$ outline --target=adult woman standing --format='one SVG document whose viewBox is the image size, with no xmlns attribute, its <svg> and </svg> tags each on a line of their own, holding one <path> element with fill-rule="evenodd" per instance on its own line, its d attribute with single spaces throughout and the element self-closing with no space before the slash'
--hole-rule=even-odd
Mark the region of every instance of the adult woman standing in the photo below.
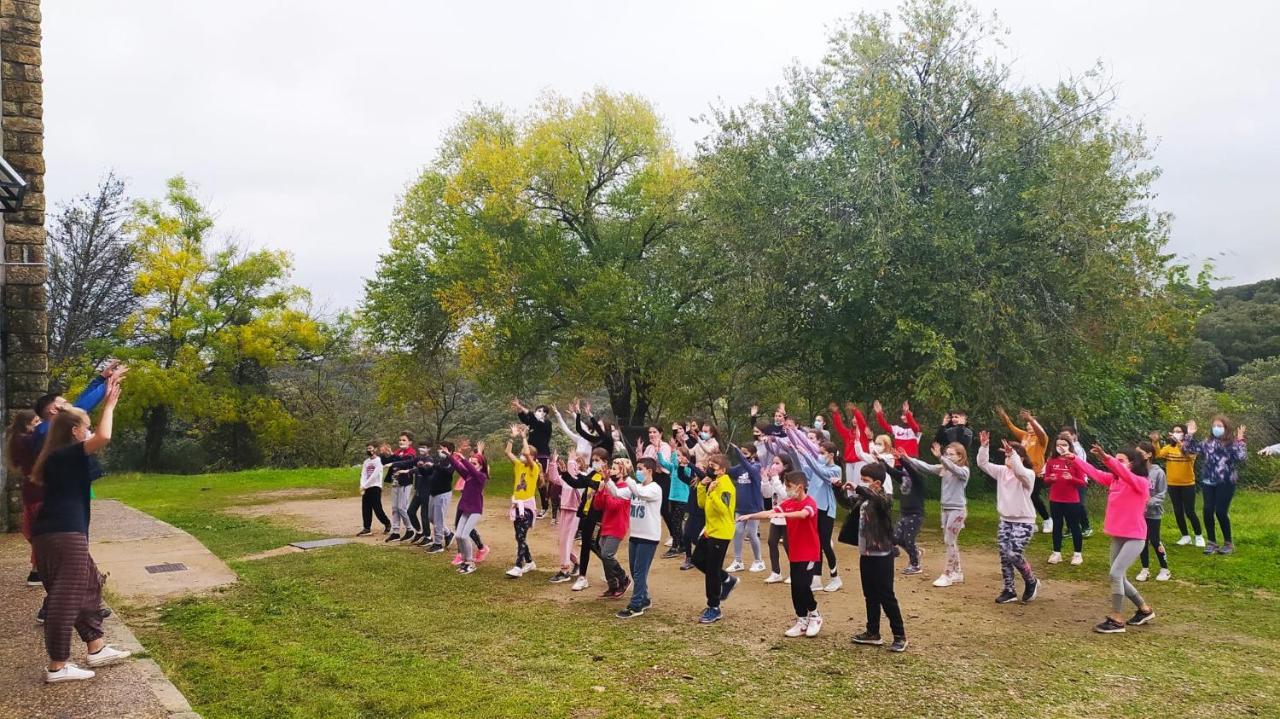
<svg viewBox="0 0 1280 719">
<path fill-rule="evenodd" d="M 87 646 L 89 668 L 97 668 L 126 659 L 131 653 L 106 645 L 101 627 L 102 619 L 99 613 L 102 576 L 89 553 L 87 536 L 90 516 L 91 457 L 101 452 L 111 441 L 113 413 L 120 394 L 119 378 L 112 378 L 108 383 L 102 414 L 96 433 L 91 435 L 89 416 L 79 408 L 67 407 L 57 414 L 32 472 L 32 480 L 44 487 L 44 500 L 32 528 L 32 541 L 36 551 L 39 574 L 48 595 L 46 621 L 44 627 L 46 648 L 49 658 L 45 679 L 48 683 L 89 679 L 95 674 L 70 662 L 70 635 L 73 627 Z"/>
<path fill-rule="evenodd" d="M 1193 421 L 1186 422 L 1186 435 L 1183 440 L 1183 449 L 1186 453 L 1200 455 L 1201 463 L 1199 480 L 1204 501 L 1203 518 L 1208 541 L 1204 550 L 1205 555 L 1217 553 L 1226 555 L 1234 552 L 1229 515 L 1229 507 L 1235 492 L 1238 475 L 1238 466 L 1244 462 L 1247 456 L 1244 425 L 1238 426 L 1233 434 L 1225 417 L 1220 415 L 1213 418 L 1210 430 L 1210 437 L 1203 441 L 1196 439 L 1197 424 Z M 1220 548 L 1216 541 L 1216 525 L 1221 527 L 1224 542 Z"/>
</svg>

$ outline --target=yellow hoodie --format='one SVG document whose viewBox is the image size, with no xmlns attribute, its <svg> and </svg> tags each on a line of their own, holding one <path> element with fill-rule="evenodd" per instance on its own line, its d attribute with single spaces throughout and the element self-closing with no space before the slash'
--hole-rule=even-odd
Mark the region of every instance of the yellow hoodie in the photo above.
<svg viewBox="0 0 1280 719">
<path fill-rule="evenodd" d="M 705 534 L 710 538 L 731 540 L 735 532 L 736 487 L 727 475 L 723 474 L 714 479 L 709 488 L 699 482 L 697 488 L 697 505 L 704 509 L 706 517 Z"/>
</svg>

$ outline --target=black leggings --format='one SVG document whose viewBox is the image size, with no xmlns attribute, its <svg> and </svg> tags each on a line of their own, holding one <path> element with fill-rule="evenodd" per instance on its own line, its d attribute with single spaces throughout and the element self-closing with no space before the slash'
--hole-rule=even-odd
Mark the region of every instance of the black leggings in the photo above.
<svg viewBox="0 0 1280 719">
<path fill-rule="evenodd" d="M 1144 569 L 1149 567 L 1149 549 L 1154 548 L 1161 567 L 1167 569 L 1168 565 L 1165 548 L 1160 539 L 1161 518 L 1146 518 L 1147 532 L 1147 544 L 1144 544 L 1140 557 L 1141 565 Z"/>
<path fill-rule="evenodd" d="M 793 607 L 797 617 L 806 617 L 809 613 L 817 611 L 817 603 L 813 593 L 811 584 L 814 573 L 818 566 L 818 562 L 790 562 L 791 592 Z"/>
<path fill-rule="evenodd" d="M 834 529 L 835 518 L 830 516 L 826 511 L 819 510 L 817 518 L 817 526 L 822 552 L 829 567 L 830 576 L 834 577 L 838 575 L 837 560 L 832 543 L 832 536 Z M 822 559 L 820 557 L 815 576 L 821 576 L 822 564 Z"/>
<path fill-rule="evenodd" d="M 1082 550 L 1082 524 L 1081 519 L 1084 514 L 1083 504 L 1052 501 L 1050 503 L 1053 524 L 1052 531 L 1053 548 L 1054 552 L 1061 552 L 1063 540 L 1063 527 L 1064 521 L 1071 532 L 1073 544 L 1073 551 L 1079 554 Z"/>
<path fill-rule="evenodd" d="M 1195 485 L 1188 486 L 1169 486 L 1167 490 L 1172 503 L 1175 519 L 1181 535 L 1190 536 L 1187 527 L 1188 520 L 1196 536 L 1202 535 L 1202 529 L 1196 509 L 1196 495 L 1197 489 Z"/>
<path fill-rule="evenodd" d="M 1232 543 L 1229 509 L 1235 490 L 1235 485 L 1227 482 L 1214 485 L 1203 485 L 1201 489 L 1204 500 L 1204 523 L 1208 540 L 1216 543 L 1215 518 L 1222 531 L 1223 541 L 1228 544 Z"/>
<path fill-rule="evenodd" d="M 699 544 L 704 546 L 699 548 L 701 562 L 698 569 L 704 573 L 704 588 L 708 607 L 719 607 L 721 589 L 723 584 L 728 581 L 730 576 L 723 569 L 724 560 L 731 540 L 705 537 L 699 540 Z"/>
<path fill-rule="evenodd" d="M 586 578 L 591 555 L 595 554 L 599 557 L 598 534 L 598 516 L 589 515 L 580 519 L 579 529 L 581 533 L 581 546 L 579 554 L 579 569 L 578 576 Z"/>
<path fill-rule="evenodd" d="M 705 516 L 701 515 L 690 515 L 686 517 L 683 535 L 684 544 L 683 549 L 686 557 L 686 561 L 692 562 L 692 556 L 699 537 L 705 526 Z"/>
<path fill-rule="evenodd" d="M 381 486 L 366 488 L 362 495 L 362 518 L 364 530 L 369 530 L 374 514 L 383 523 L 385 528 L 390 529 L 390 522 L 381 505 Z"/>
<path fill-rule="evenodd" d="M 894 573 L 894 558 L 890 556 L 860 556 L 861 581 L 867 612 L 867 632 L 873 635 L 879 635 L 881 610 L 887 617 L 894 637 L 906 637 L 901 611 L 893 589 Z"/>
<path fill-rule="evenodd" d="M 430 534 L 429 529 L 430 525 L 429 520 L 429 504 L 421 498 L 427 496 L 425 492 L 417 494 L 416 490 L 414 495 L 407 510 L 413 530 L 423 536 Z"/>
<path fill-rule="evenodd" d="M 780 574 L 780 564 L 779 543 L 786 547 L 786 529 L 785 525 L 775 525 L 770 523 L 769 527 L 768 542 L 769 553 L 771 565 L 771 571 L 776 574 Z M 796 563 L 792 563 L 793 569 Z M 793 578 L 793 584 L 797 581 Z M 812 563 L 803 563 L 807 565 Z M 806 577 L 806 581 L 810 581 Z"/>
<path fill-rule="evenodd" d="M 683 550 L 685 541 L 683 528 L 687 503 L 680 501 L 667 501 L 663 517 L 669 534 L 672 539 L 672 549 L 678 552 Z"/>
<path fill-rule="evenodd" d="M 1042 477 L 1036 477 L 1033 487 L 1032 498 L 1033 505 L 1039 517 L 1043 520 L 1050 519 L 1050 512 L 1043 499 L 1043 493 L 1044 483 Z"/>
</svg>

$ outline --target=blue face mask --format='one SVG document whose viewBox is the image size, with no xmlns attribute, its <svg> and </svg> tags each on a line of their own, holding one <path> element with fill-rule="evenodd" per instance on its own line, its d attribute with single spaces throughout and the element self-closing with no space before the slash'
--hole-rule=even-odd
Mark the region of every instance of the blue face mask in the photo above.
<svg viewBox="0 0 1280 719">
<path fill-rule="evenodd" d="M 638 482 L 643 483 L 645 480 L 645 470 L 637 469 L 635 473 L 636 479 Z"/>
<path fill-rule="evenodd" d="M 1212 427 L 1212 433 L 1215 438 L 1222 438 L 1225 433 L 1225 428 L 1221 425 Z"/>
<path fill-rule="evenodd" d="M 699 436 L 703 441 L 710 439 L 710 435 L 711 436 L 709 432 L 700 432 Z"/>
</svg>

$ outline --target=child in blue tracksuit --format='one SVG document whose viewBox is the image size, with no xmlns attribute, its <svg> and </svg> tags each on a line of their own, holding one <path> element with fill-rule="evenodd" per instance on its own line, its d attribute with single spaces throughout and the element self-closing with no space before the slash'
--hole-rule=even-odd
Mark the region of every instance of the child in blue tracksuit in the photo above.
<svg viewBox="0 0 1280 719">
<path fill-rule="evenodd" d="M 735 517 L 759 512 L 763 510 L 763 497 L 761 489 L 761 467 L 755 460 L 756 448 L 749 444 L 745 450 L 732 443 L 729 446 L 731 460 L 736 463 L 729 471 L 729 475 L 736 484 L 735 507 Z M 744 570 L 743 557 L 743 541 L 744 537 L 750 542 L 754 559 L 749 571 L 758 572 L 765 570 L 758 532 L 759 521 L 755 519 L 736 522 L 733 543 L 734 560 L 725 571 L 736 572 Z"/>
<path fill-rule="evenodd" d="M 696 542 L 705 527 L 705 511 L 690 497 L 686 497 L 686 514 L 682 539 L 684 558 L 679 570 L 686 571 L 694 568 L 692 557 Z M 688 449 L 681 447 L 677 449 L 678 463 L 678 472 L 673 478 L 673 486 L 677 481 L 684 484 L 686 493 L 692 491 L 691 488 L 705 476 L 705 472 L 696 466 Z"/>
</svg>

